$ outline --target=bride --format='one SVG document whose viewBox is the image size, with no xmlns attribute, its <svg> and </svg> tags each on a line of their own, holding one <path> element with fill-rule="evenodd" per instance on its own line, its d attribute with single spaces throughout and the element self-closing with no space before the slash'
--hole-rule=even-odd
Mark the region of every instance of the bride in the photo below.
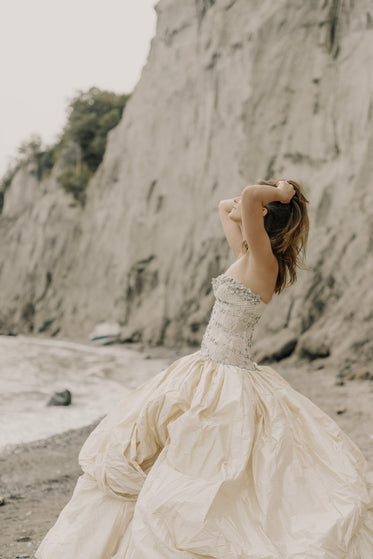
<svg viewBox="0 0 373 559">
<path fill-rule="evenodd" d="M 251 341 L 255 326 L 274 293 L 278 293 L 296 280 L 296 268 L 307 241 L 308 230 L 307 201 L 300 185 L 293 180 L 259 181 L 245 188 L 237 199 L 220 201 L 219 212 L 227 240 L 238 259 L 226 271 L 212 280 L 215 301 L 200 349 L 179 359 L 122 399 L 91 433 L 81 449 L 79 461 L 83 471 L 72 496 L 35 553 L 38 559 L 291 559 L 373 559 L 373 480 L 365 459 L 359 449 L 328 415 L 289 385 L 272 367 L 255 364 L 250 355 Z"/>
</svg>

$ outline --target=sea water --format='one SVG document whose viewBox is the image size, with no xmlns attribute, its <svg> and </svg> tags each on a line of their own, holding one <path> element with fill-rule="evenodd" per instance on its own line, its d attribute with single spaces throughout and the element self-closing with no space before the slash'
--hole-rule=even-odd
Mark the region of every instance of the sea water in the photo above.
<svg viewBox="0 0 373 559">
<path fill-rule="evenodd" d="M 145 354 L 117 345 L 113 346 L 95 347 L 88 344 L 20 336 L 0 336 L 0 450 L 10 445 L 41 439 L 71 429 L 88 425 L 106 414 L 120 399 L 170 364 L 173 359 L 147 359 Z M 46 406 L 53 392 L 66 390 L 72 392 L 72 403 L 68 406 Z"/>
</svg>

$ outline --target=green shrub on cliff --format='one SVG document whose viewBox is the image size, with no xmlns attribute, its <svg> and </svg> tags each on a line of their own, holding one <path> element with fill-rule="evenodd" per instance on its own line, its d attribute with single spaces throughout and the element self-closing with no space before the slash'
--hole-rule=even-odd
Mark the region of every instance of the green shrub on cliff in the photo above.
<svg viewBox="0 0 373 559">
<path fill-rule="evenodd" d="M 62 171 L 58 177 L 58 181 L 65 190 L 73 194 L 74 198 L 84 205 L 86 186 L 102 160 L 105 152 L 108 132 L 118 124 L 121 118 L 123 110 L 130 96 L 126 94 L 118 95 L 112 92 L 93 87 L 86 91 L 79 91 L 75 97 L 69 102 L 67 113 L 67 122 L 56 144 L 47 147 L 43 150 L 40 136 L 33 135 L 19 146 L 18 151 L 19 156 L 13 165 L 4 176 L 0 185 L 0 194 L 4 192 L 10 185 L 17 171 L 23 166 L 30 163 L 36 164 L 31 171 L 36 174 L 39 180 L 46 178 L 57 162 Z"/>
<path fill-rule="evenodd" d="M 31 172 L 36 175 L 39 180 L 47 176 L 54 165 L 57 159 L 58 154 L 57 145 L 52 145 L 42 150 L 42 138 L 38 135 L 32 134 L 29 139 L 21 143 L 17 150 L 19 155 L 18 168 L 23 164 L 32 162 L 36 165 Z"/>
<path fill-rule="evenodd" d="M 58 179 L 60 183 L 64 188 L 67 192 L 71 192 L 76 200 L 78 200 L 83 206 L 85 202 L 85 188 L 92 174 L 87 164 L 82 162 L 80 165 L 74 166 L 70 166 L 60 175 Z"/>
<path fill-rule="evenodd" d="M 81 148 L 81 158 L 82 162 L 87 164 L 89 169 L 94 172 L 101 162 L 105 151 L 107 134 L 114 127 L 119 123 L 124 107 L 129 97 L 128 95 L 117 95 L 111 92 L 99 90 L 98 88 L 92 88 L 85 92 L 81 92 L 70 101 L 68 112 L 68 120 L 62 136 L 61 142 L 62 146 L 72 142 L 76 143 Z"/>
</svg>

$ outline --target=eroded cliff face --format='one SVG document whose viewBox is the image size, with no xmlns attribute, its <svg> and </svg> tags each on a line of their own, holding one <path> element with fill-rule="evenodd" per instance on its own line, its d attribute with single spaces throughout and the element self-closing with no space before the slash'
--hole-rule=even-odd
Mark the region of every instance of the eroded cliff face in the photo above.
<svg viewBox="0 0 373 559">
<path fill-rule="evenodd" d="M 372 286 L 373 250 L 373 126 L 373 13 L 370 0 L 354 3 L 337 0 L 303 3 L 285 1 L 257 0 L 161 0 L 157 6 L 158 24 L 147 64 L 118 127 L 110 133 L 104 161 L 89 186 L 86 208 L 82 209 L 56 185 L 55 174 L 39 184 L 28 168 L 18 173 L 6 195 L 0 222 L 0 317 L 3 331 L 30 331 L 83 337 L 100 321 L 109 320 L 121 323 L 123 339 L 139 339 L 151 344 L 200 343 L 212 304 L 211 277 L 221 273 L 233 260 L 220 225 L 217 210 L 218 200 L 239 194 L 244 186 L 261 177 L 291 177 L 303 184 L 310 198 L 311 228 L 307 271 L 302 272 L 295 287 L 274 298 L 263 317 L 256 338 L 257 354 L 263 357 L 283 350 L 285 343 L 300 356 L 330 355 L 342 367 L 355 360 L 373 359 L 373 293 Z"/>
</svg>

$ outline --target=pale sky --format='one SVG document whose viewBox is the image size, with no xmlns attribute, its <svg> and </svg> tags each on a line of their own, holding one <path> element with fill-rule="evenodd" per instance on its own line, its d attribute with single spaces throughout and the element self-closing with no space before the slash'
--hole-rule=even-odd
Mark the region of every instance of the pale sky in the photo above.
<svg viewBox="0 0 373 559">
<path fill-rule="evenodd" d="M 19 144 L 35 133 L 39 134 L 45 144 L 53 141 L 64 125 L 68 101 L 79 90 L 86 90 L 93 86 L 121 93 L 131 92 L 139 78 L 148 54 L 151 40 L 155 33 L 156 15 L 154 7 L 159 0 L 2 0 L 0 11 L 0 177 L 4 174 L 12 157 L 16 155 Z"/>
</svg>

